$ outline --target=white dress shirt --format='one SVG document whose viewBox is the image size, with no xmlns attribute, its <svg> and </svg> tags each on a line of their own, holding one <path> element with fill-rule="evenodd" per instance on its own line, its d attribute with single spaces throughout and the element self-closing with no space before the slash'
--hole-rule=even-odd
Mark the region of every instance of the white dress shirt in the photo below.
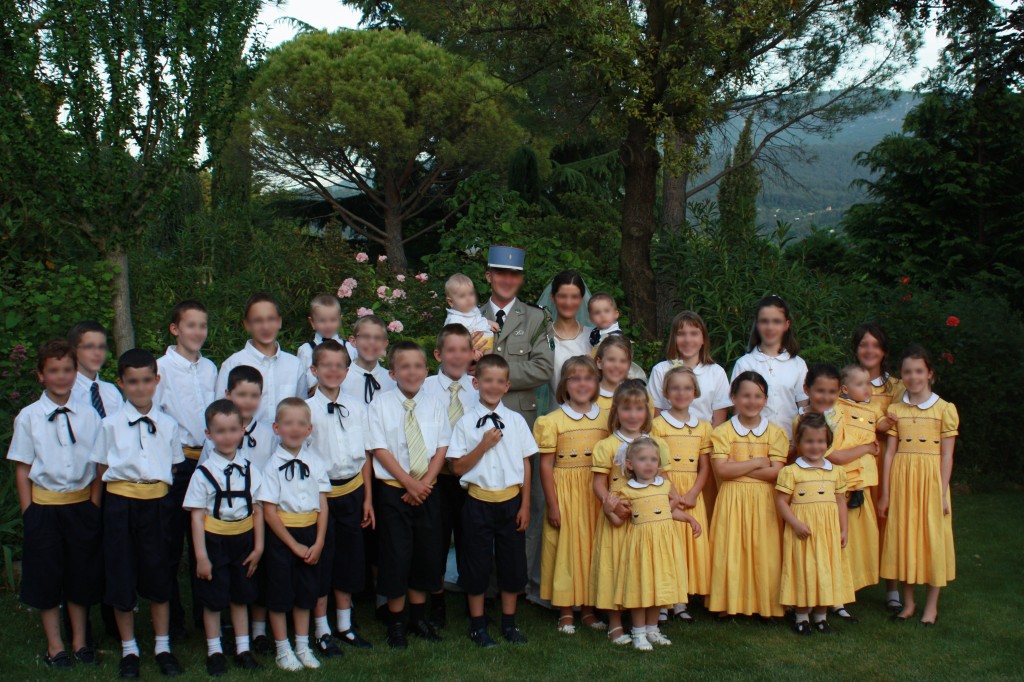
<svg viewBox="0 0 1024 682">
<path fill-rule="evenodd" d="M 717 364 L 698 364 L 693 370 L 696 375 L 701 395 L 694 400 L 690 407 L 690 413 L 700 420 L 711 422 L 714 411 L 731 407 L 730 383 L 723 368 Z M 672 406 L 663 393 L 665 375 L 674 367 L 684 364 L 681 360 L 665 360 L 652 367 L 648 391 L 652 398 L 655 408 L 662 410 L 669 410 Z"/>
<path fill-rule="evenodd" d="M 798 414 L 798 402 L 808 400 L 803 388 L 807 371 L 806 362 L 799 356 L 793 357 L 785 350 L 775 357 L 764 354 L 758 347 L 737 360 L 732 372 L 731 380 L 744 371 L 756 371 L 765 379 L 768 385 L 767 405 L 761 413 L 772 423 L 781 428 L 788 438 L 792 438 L 793 421 Z"/>
<path fill-rule="evenodd" d="M 230 460 L 214 450 L 204 463 L 199 466 L 207 470 L 215 479 L 222 493 L 230 491 L 245 491 L 244 467 L 249 466 L 250 495 L 255 507 L 262 479 L 262 472 L 247 460 L 237 455 Z M 206 476 L 197 470 L 191 478 L 183 503 L 183 509 L 204 509 L 208 515 L 213 516 L 215 508 L 217 492 Z M 240 521 L 250 516 L 243 497 L 224 497 L 221 502 L 219 510 L 220 519 L 224 521 Z"/>
<path fill-rule="evenodd" d="M 448 308 L 444 325 L 453 324 L 461 324 L 471 333 L 481 332 L 489 334 L 493 333 L 490 321 L 485 318 L 479 308 L 474 305 L 471 310 L 467 312 L 460 311 L 453 308 Z"/>
<path fill-rule="evenodd" d="M 54 414 L 61 406 L 53 402 L 45 391 L 38 400 L 22 409 L 14 420 L 14 428 L 6 459 L 30 465 L 29 479 L 40 488 L 55 492 L 74 492 L 89 486 L 95 477 L 95 467 L 92 457 L 100 425 L 99 415 L 91 406 L 71 398 L 65 407 L 70 411 Z"/>
<path fill-rule="evenodd" d="M 103 481 L 154 482 L 161 481 L 169 485 L 173 482 L 172 467 L 185 460 L 177 422 L 154 405 L 147 415 L 142 415 L 129 401 L 120 412 L 103 420 L 93 455 L 93 461 L 108 467 L 103 476 Z M 145 421 L 130 424 L 146 416 L 153 422 L 154 433 Z"/>
<path fill-rule="evenodd" d="M 307 389 L 317 384 L 317 380 L 311 371 L 314 348 L 322 344 L 325 339 L 317 331 L 312 341 L 301 344 L 295 353 L 306 372 Z M 340 343 L 347 353 L 349 351 L 347 342 L 336 334 L 330 338 Z"/>
<path fill-rule="evenodd" d="M 525 472 L 523 460 L 537 453 L 538 446 L 526 421 L 522 416 L 499 403 L 495 412 L 504 426 L 501 439 L 485 453 L 473 468 L 461 476 L 460 485 L 466 489 L 471 483 L 489 491 L 497 491 L 523 484 Z M 480 419 L 491 412 L 482 402 L 465 414 L 454 429 L 446 458 L 453 460 L 462 458 L 479 445 L 485 433 L 496 426 L 490 418 L 481 426 L 477 426 Z"/>
<path fill-rule="evenodd" d="M 76 400 L 85 405 L 92 407 L 91 392 L 92 383 L 98 383 L 101 401 L 104 407 L 105 416 L 110 416 L 119 411 L 124 403 L 124 398 L 115 384 L 98 379 L 93 380 L 88 378 L 79 371 L 72 391 L 72 399 Z"/>
<path fill-rule="evenodd" d="M 278 403 L 287 397 L 299 397 L 303 399 L 307 398 L 306 370 L 296 356 L 282 350 L 279 343 L 275 354 L 270 356 L 265 355 L 254 347 L 251 341 L 247 341 L 244 348 L 227 358 L 221 366 L 216 385 L 216 395 L 221 396 L 225 395 L 230 371 L 237 366 L 248 365 L 257 369 L 263 377 L 263 387 L 261 403 L 256 417 L 271 424 L 274 420 Z"/>
<path fill-rule="evenodd" d="M 277 505 L 280 511 L 291 513 L 306 513 L 320 510 L 320 493 L 327 493 L 331 491 L 331 485 L 326 472 L 317 458 L 304 447 L 296 457 L 282 447 L 278 447 L 264 468 L 262 481 L 258 496 L 259 501 Z M 299 463 L 282 471 L 281 467 L 289 464 L 293 459 L 305 464 L 309 474 L 303 477 Z"/>
<path fill-rule="evenodd" d="M 268 460 L 278 446 L 280 439 L 274 432 L 270 423 L 254 418 L 245 429 L 236 456 L 248 460 L 257 468 L 262 470 Z M 208 440 L 205 444 L 203 451 L 197 463 L 202 464 L 214 451 L 213 442 Z"/>
<path fill-rule="evenodd" d="M 406 410 L 403 404 L 407 396 L 400 390 L 394 390 L 381 395 L 371 403 L 369 410 L 369 435 L 367 442 L 367 450 L 383 449 L 388 450 L 402 469 L 408 473 L 410 469 L 410 459 L 404 427 Z M 451 435 L 451 429 L 447 416 L 447 402 L 442 402 L 432 397 L 421 389 L 413 399 L 415 403 L 414 412 L 422 434 L 428 460 L 432 459 L 439 448 L 448 447 Z M 375 457 L 373 463 L 376 478 L 383 480 L 396 480 Z"/>
<path fill-rule="evenodd" d="M 451 397 L 450 387 L 454 380 L 445 374 L 442 365 L 438 374 L 427 377 L 421 390 L 444 404 L 446 413 Z M 479 403 L 479 392 L 473 385 L 473 377 L 465 373 L 457 382 L 463 387 L 458 392 L 458 398 L 463 407 L 463 414 L 467 413 Z"/>
<path fill-rule="evenodd" d="M 164 356 L 158 359 L 160 379 L 153 402 L 164 412 L 177 421 L 183 446 L 202 447 L 205 441 L 205 408 L 214 401 L 217 378 L 217 367 L 212 361 L 201 356 L 195 363 L 180 355 L 175 346 L 169 346 Z"/>
<path fill-rule="evenodd" d="M 364 375 L 371 374 L 375 378 L 380 386 L 380 389 L 374 391 L 374 399 L 381 393 L 393 390 L 397 387 L 397 383 L 390 376 L 389 371 L 378 362 L 370 373 L 360 367 L 353 361 L 343 382 L 341 388 L 343 394 L 354 397 L 357 403 L 365 410 L 368 403 L 365 399 L 366 380 Z"/>
<path fill-rule="evenodd" d="M 313 430 L 306 444 L 310 453 L 319 460 L 331 480 L 351 479 L 360 472 L 366 460 L 365 431 L 366 420 L 361 409 L 350 396 L 340 395 L 334 405 L 338 405 L 330 412 L 329 407 L 333 402 L 318 388 L 314 395 L 306 401 L 311 411 Z"/>
<path fill-rule="evenodd" d="M 552 337 L 554 341 L 553 371 L 550 383 L 551 397 L 551 404 L 555 403 L 554 398 L 560 378 L 562 367 L 568 358 L 579 356 L 590 356 L 592 349 L 589 338 L 593 328 L 589 326 L 581 326 L 581 330 L 577 336 L 571 339 L 562 339 L 553 334 Z"/>
</svg>

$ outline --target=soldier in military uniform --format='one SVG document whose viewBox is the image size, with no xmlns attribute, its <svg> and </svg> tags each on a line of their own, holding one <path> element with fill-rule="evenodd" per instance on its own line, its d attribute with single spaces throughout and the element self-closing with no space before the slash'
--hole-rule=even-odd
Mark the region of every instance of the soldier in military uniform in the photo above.
<svg viewBox="0 0 1024 682">
<path fill-rule="evenodd" d="M 491 289 L 490 299 L 481 307 L 485 318 L 498 322 L 500 328 L 495 336 L 493 352 L 505 358 L 510 368 L 510 389 L 502 402 L 509 408 L 521 414 L 532 428 L 537 415 L 537 389 L 548 384 L 553 372 L 554 342 L 550 332 L 550 314 L 542 308 L 519 300 L 517 296 L 524 279 L 525 250 L 517 247 L 492 245 L 489 251 L 486 277 Z M 526 536 L 526 546 L 530 586 L 527 594 L 536 595 L 539 578 L 541 537 L 544 513 L 544 497 L 539 475 L 540 467 L 535 455 L 532 465 L 530 524 Z"/>
</svg>

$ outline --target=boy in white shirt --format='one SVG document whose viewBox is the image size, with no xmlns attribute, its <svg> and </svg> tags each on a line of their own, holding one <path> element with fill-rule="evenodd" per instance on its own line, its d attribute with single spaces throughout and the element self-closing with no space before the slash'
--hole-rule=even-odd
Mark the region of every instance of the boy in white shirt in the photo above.
<svg viewBox="0 0 1024 682">
<path fill-rule="evenodd" d="M 93 455 L 98 474 L 106 485 L 103 513 L 103 543 L 106 577 L 105 601 L 113 606 L 122 644 L 121 678 L 136 678 L 139 674 L 139 651 L 134 632 L 134 611 L 139 596 L 149 600 L 155 638 L 155 656 L 162 675 L 181 675 L 181 667 L 169 648 L 169 601 L 175 576 L 172 570 L 168 532 L 172 514 L 179 513 L 167 501 L 173 479 L 173 468 L 185 460 L 177 423 L 154 404 L 153 399 L 159 379 L 156 358 L 145 350 L 133 349 L 122 354 L 118 361 L 118 385 L 126 393 L 127 401 L 121 411 L 103 420 Z"/>
<path fill-rule="evenodd" d="M 619 327 L 618 321 L 620 314 L 615 299 L 610 294 L 599 292 L 592 295 L 588 303 L 588 312 L 591 322 L 594 326 L 590 338 L 591 346 L 595 349 L 604 339 L 613 334 L 623 334 Z"/>
<path fill-rule="evenodd" d="M 395 389 L 395 381 L 384 367 L 380 365 L 379 360 L 388 350 L 388 333 L 386 324 L 377 315 L 366 315 L 358 319 L 353 326 L 352 335 L 349 339 L 350 347 L 355 349 L 355 353 L 350 352 L 352 364 L 341 388 L 342 392 L 356 398 L 365 410 L 377 394 Z"/>
<path fill-rule="evenodd" d="M 306 380 L 306 369 L 296 356 L 281 349 L 277 339 L 282 323 L 279 304 L 272 295 L 262 292 L 251 295 L 245 306 L 244 326 L 250 337 L 244 348 L 227 358 L 221 366 L 216 389 L 216 395 L 225 395 L 228 377 L 231 370 L 240 365 L 250 365 L 259 370 L 263 378 L 263 397 L 257 418 L 270 424 L 273 420 L 275 408 L 283 398 L 298 397 L 305 399 L 308 395 Z"/>
<path fill-rule="evenodd" d="M 347 342 L 338 335 L 341 323 L 341 306 L 337 297 L 327 294 L 321 294 L 312 299 L 310 306 L 310 315 L 308 319 L 313 330 L 313 338 L 298 347 L 296 354 L 306 371 L 306 379 L 310 397 L 316 385 L 316 378 L 311 369 L 312 365 L 312 358 L 315 348 L 328 339 L 332 339 L 339 343 L 347 352 Z"/>
<path fill-rule="evenodd" d="M 375 494 L 379 544 L 378 592 L 387 598 L 387 642 L 391 648 L 407 649 L 406 625 L 402 618 L 407 598 L 410 604 L 409 620 L 412 633 L 432 643 L 440 640 L 436 626 L 426 618 L 426 596 L 440 589 L 443 566 L 440 550 L 440 498 L 432 494 L 436 479 L 443 465 L 451 431 L 445 405 L 421 390 L 427 375 L 426 354 L 415 342 L 403 341 L 394 345 L 389 353 L 388 364 L 399 388 L 382 394 L 370 406 L 370 429 L 367 447 L 372 451 L 374 472 L 378 482 Z"/>
<path fill-rule="evenodd" d="M 72 394 L 72 398 L 86 405 L 91 405 L 102 419 L 119 411 L 125 401 L 116 386 L 99 378 L 99 372 L 108 359 L 108 335 L 104 325 L 87 319 L 76 324 L 68 331 L 68 343 L 75 349 L 78 372 Z"/>
<path fill-rule="evenodd" d="M 47 642 L 46 663 L 55 668 L 72 668 L 72 658 L 64 648 L 60 626 L 60 606 L 62 598 L 66 600 L 74 660 L 83 664 L 96 664 L 96 654 L 86 640 L 87 607 L 100 600 L 102 592 L 101 515 L 100 508 L 101 488 L 96 478 L 91 456 L 101 420 L 93 407 L 71 398 L 77 374 L 75 349 L 63 340 L 53 340 L 42 345 L 38 352 L 37 373 L 44 390 L 40 398 L 20 411 L 15 421 L 7 458 L 16 463 L 15 477 L 24 527 L 21 602 L 39 610 Z"/>
<path fill-rule="evenodd" d="M 316 393 L 306 401 L 311 411 L 313 428 L 307 447 L 326 470 L 331 484 L 331 492 L 327 493 L 329 525 L 322 559 L 323 569 L 322 592 L 314 612 L 315 635 L 319 652 L 327 658 L 341 655 L 329 628 L 327 614 L 328 592 L 334 590 L 336 609 L 337 640 L 356 648 L 372 648 L 352 626 L 352 595 L 363 591 L 365 580 L 365 550 L 363 528 L 374 526 L 372 495 L 367 485 L 372 479 L 371 465 L 366 455 L 365 436 L 366 422 L 364 414 L 351 396 L 342 396 L 340 387 L 349 369 L 350 358 L 342 345 L 328 338 L 313 353 L 313 373 L 317 381 Z"/>
<path fill-rule="evenodd" d="M 238 444 L 239 455 L 243 456 L 261 471 L 279 444 L 279 439 L 274 432 L 273 423 L 259 418 L 263 396 L 263 377 L 255 367 L 240 364 L 229 372 L 226 389 L 224 396 L 238 407 L 242 419 L 243 433 Z M 201 464 L 209 454 L 212 445 L 208 442 L 200 462 Z"/>
<path fill-rule="evenodd" d="M 238 667 L 251 670 L 259 667 L 250 650 L 247 607 L 258 597 L 258 585 L 254 576 L 264 548 L 264 526 L 261 506 L 254 501 L 261 483 L 261 472 L 238 453 L 237 443 L 242 434 L 241 416 L 236 405 L 224 398 L 210 404 L 205 411 L 206 433 L 213 446 L 210 457 L 196 468 L 196 474 L 191 480 L 183 504 L 191 518 L 192 544 L 195 549 L 196 579 L 193 583 L 194 599 L 202 606 L 204 627 L 207 640 L 207 674 L 218 677 L 228 671 L 221 640 L 221 612 L 228 608 L 235 633 L 235 662 Z"/>
<path fill-rule="evenodd" d="M 459 584 L 468 594 L 470 621 L 470 640 L 485 649 L 496 645 L 487 632 L 484 612 L 485 596 L 492 564 L 496 565 L 502 608 L 501 630 L 504 638 L 514 644 L 526 644 L 526 639 L 515 624 L 516 601 L 527 582 L 525 535 L 530 515 L 530 457 L 538 452 L 538 447 L 524 418 L 503 405 L 501 399 L 509 389 L 509 367 L 504 359 L 496 355 L 486 355 L 478 362 L 474 382 L 480 393 L 480 402 L 459 421 L 454 430 L 446 458 L 468 493 L 463 512 L 463 556 L 460 566 Z"/>
</svg>

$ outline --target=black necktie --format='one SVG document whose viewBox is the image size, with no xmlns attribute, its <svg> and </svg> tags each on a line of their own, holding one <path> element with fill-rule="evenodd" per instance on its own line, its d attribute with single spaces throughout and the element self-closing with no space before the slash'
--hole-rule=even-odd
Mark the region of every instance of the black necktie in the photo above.
<svg viewBox="0 0 1024 682">
<path fill-rule="evenodd" d="M 476 426 L 479 428 L 484 427 L 490 419 L 493 423 L 494 427 L 503 430 L 504 425 L 497 413 L 492 412 L 485 415 L 478 420 Z"/>
<path fill-rule="evenodd" d="M 95 410 L 97 411 L 101 418 L 105 418 L 107 415 L 101 398 L 99 386 L 97 382 L 93 382 L 90 388 L 91 403 Z"/>
<path fill-rule="evenodd" d="M 601 330 L 595 327 L 590 334 L 590 342 L 591 346 L 597 346 L 600 342 Z"/>
<path fill-rule="evenodd" d="M 238 448 L 241 449 L 247 442 L 250 449 L 256 447 L 257 443 L 256 439 L 251 435 L 255 429 L 258 421 L 254 419 L 249 429 L 244 431 L 243 437 L 240 441 Z"/>
<path fill-rule="evenodd" d="M 225 490 L 225 495 L 230 508 L 233 504 L 232 499 L 233 497 L 231 487 L 231 477 L 233 470 L 237 469 L 242 476 L 247 476 L 248 465 L 244 468 L 236 463 L 233 462 L 228 464 L 223 471 L 225 478 L 226 485 Z"/>
<path fill-rule="evenodd" d="M 62 406 L 54 410 L 48 417 L 48 422 L 54 422 L 60 414 L 65 415 L 68 434 L 73 445 L 77 442 L 71 424 L 69 414 L 71 411 L 68 407 Z"/>
<path fill-rule="evenodd" d="M 495 316 L 496 321 L 499 326 L 499 330 L 500 332 L 503 328 L 504 323 L 506 316 L 505 310 L 499 310 Z"/>
<path fill-rule="evenodd" d="M 157 430 L 155 423 L 152 419 L 147 416 L 140 416 L 139 418 L 133 421 L 129 421 L 129 426 L 133 427 L 141 423 L 145 423 L 147 426 L 150 434 L 155 434 Z"/>
<path fill-rule="evenodd" d="M 347 418 L 349 416 L 349 412 L 345 406 L 341 404 L 333 402 L 329 402 L 327 405 L 328 414 L 336 414 L 339 425 L 344 431 L 344 425 L 343 418 Z"/>
<path fill-rule="evenodd" d="M 290 481 L 294 479 L 296 466 L 299 470 L 299 476 L 300 480 L 307 478 L 310 474 L 310 470 L 307 464 L 297 458 L 293 458 L 279 467 L 279 471 L 283 471 L 285 476 L 285 481 Z"/>
<path fill-rule="evenodd" d="M 371 373 L 365 373 L 364 396 L 364 400 L 366 404 L 371 404 L 375 392 L 380 390 L 381 386 L 379 383 Z"/>
</svg>

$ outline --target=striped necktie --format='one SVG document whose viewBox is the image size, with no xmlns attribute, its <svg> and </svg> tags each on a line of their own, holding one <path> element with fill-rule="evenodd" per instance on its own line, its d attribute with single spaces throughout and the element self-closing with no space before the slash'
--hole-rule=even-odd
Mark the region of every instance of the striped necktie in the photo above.
<svg viewBox="0 0 1024 682">
<path fill-rule="evenodd" d="M 416 479 L 420 479 L 428 470 L 428 456 L 422 433 L 414 412 L 416 403 L 413 399 L 407 399 L 402 402 L 406 412 L 404 419 L 404 429 L 406 437 L 410 463 L 409 474 Z"/>
<path fill-rule="evenodd" d="M 93 382 L 90 389 L 91 404 L 98 413 L 102 419 L 107 416 L 105 410 L 101 397 L 98 382 Z"/>
<path fill-rule="evenodd" d="M 450 425 L 453 429 L 456 424 L 464 415 L 464 409 L 459 396 L 459 392 L 463 387 L 459 381 L 453 381 L 449 384 L 448 391 L 451 393 L 448 408 L 448 417 Z"/>
</svg>

